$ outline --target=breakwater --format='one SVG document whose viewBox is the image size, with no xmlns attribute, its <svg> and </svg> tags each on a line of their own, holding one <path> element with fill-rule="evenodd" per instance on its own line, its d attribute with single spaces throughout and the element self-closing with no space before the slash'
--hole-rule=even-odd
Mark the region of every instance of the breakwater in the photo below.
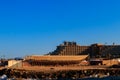
<svg viewBox="0 0 120 80">
<path fill-rule="evenodd" d="M 119 79 L 120 74 L 120 70 L 118 69 L 95 69 L 79 70 L 64 70 L 54 71 L 52 70 L 48 72 L 44 71 L 46 72 L 42 71 L 36 71 L 28 70 L 30 71 L 26 70 L 12 69 L 5 68 L 1 70 L 0 71 L 0 76 L 4 75 L 3 74 L 7 75 L 8 78 L 14 78 L 19 80 L 28 79 L 33 78 L 31 79 L 44 80 L 84 80 L 88 79 L 89 80 L 91 77 L 91 79 L 94 78 L 93 80 L 96 78 L 99 79 L 103 79 L 107 78 L 108 80 L 112 80 L 114 79 L 110 79 L 110 78 L 114 78 L 115 79 L 113 80 L 117 80 L 118 77 Z"/>
</svg>

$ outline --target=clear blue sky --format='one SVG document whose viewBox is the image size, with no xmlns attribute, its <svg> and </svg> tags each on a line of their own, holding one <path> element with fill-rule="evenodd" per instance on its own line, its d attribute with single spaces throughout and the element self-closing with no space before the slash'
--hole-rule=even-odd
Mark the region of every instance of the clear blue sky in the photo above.
<svg viewBox="0 0 120 80">
<path fill-rule="evenodd" d="M 93 43 L 103 43 L 112 44 L 114 41 L 116 44 L 120 44 L 120 0 L 0 0 L 0 57 L 4 55 L 9 58 L 10 57 L 18 57 L 18 56 L 22 57 L 26 55 L 38 54 L 38 55 L 47 53 L 52 51 L 56 49 L 56 46 L 60 44 L 64 41 L 75 41 L 79 44 L 84 45 L 89 45 Z"/>
</svg>

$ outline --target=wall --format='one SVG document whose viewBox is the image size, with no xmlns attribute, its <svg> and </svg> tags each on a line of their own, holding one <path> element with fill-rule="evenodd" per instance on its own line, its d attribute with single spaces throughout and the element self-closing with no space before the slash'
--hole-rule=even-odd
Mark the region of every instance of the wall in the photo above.
<svg viewBox="0 0 120 80">
<path fill-rule="evenodd" d="M 22 60 L 11 60 L 9 61 L 8 62 L 8 67 L 17 68 L 15 67 L 19 68 L 17 67 L 22 67 Z"/>
</svg>

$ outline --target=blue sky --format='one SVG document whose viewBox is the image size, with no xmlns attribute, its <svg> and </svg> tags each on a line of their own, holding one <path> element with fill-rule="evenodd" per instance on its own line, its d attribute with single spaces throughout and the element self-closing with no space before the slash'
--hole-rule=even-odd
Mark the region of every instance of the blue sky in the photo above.
<svg viewBox="0 0 120 80">
<path fill-rule="evenodd" d="M 56 49 L 56 46 L 60 44 L 64 41 L 76 41 L 78 44 L 83 45 L 89 45 L 93 43 L 103 43 L 112 44 L 113 42 L 117 44 L 120 44 L 120 36 L 119 38 L 120 32 L 120 0 L 0 0 L 0 57 L 4 56 L 8 58 L 21 56 L 19 57 L 22 57 L 28 55 L 36 54 L 39 55 L 47 53 L 52 51 Z"/>
</svg>

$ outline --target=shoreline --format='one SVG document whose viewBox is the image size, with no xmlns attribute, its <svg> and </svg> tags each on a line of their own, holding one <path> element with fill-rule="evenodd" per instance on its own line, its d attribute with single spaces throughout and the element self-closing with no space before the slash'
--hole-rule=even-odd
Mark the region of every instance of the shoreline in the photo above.
<svg viewBox="0 0 120 80">
<path fill-rule="evenodd" d="M 105 66 L 101 68 L 102 67 L 97 68 L 97 66 L 87 66 L 85 67 L 84 65 L 85 68 L 79 68 L 78 70 L 78 67 L 83 67 L 83 66 L 77 66 L 77 67 L 73 66 L 72 67 L 70 66 L 67 67 L 63 66 L 56 67 L 50 66 L 48 67 L 43 66 L 39 67 L 32 67 L 16 68 L 5 68 L 0 71 L 1 75 L 0 76 L 2 76 L 2 73 L 7 75 L 9 79 L 10 78 L 37 78 L 41 79 L 50 78 L 60 78 L 58 77 L 67 78 L 83 78 L 90 77 L 95 78 L 93 77 L 102 78 L 108 76 L 120 76 L 120 68 L 109 68 L 105 67 Z"/>
</svg>

